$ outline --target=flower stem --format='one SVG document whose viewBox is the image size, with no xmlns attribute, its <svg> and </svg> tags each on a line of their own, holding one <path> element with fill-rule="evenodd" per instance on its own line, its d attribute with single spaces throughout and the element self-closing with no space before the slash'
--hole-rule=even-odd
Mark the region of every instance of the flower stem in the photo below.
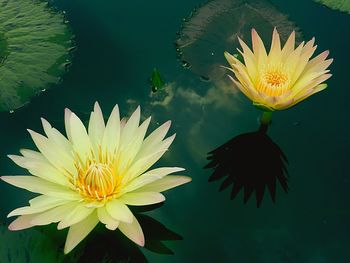
<svg viewBox="0 0 350 263">
<path fill-rule="evenodd" d="M 263 112 L 260 122 L 261 120 L 261 124 L 265 125 L 269 125 L 271 123 L 272 113 L 271 111 L 263 111 Z"/>
</svg>

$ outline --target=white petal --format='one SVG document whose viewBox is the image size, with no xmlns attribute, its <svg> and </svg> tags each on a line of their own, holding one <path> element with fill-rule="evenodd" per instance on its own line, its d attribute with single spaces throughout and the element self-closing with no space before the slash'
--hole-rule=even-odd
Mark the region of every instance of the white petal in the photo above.
<svg viewBox="0 0 350 263">
<path fill-rule="evenodd" d="M 59 229 L 59 230 L 70 226 L 80 222 L 90 215 L 95 209 L 96 208 L 88 208 L 82 205 L 78 205 L 66 215 L 63 218 L 59 224 L 58 223 L 57 229 Z"/>
<path fill-rule="evenodd" d="M 116 151 L 119 145 L 120 135 L 120 121 L 119 110 L 118 105 L 115 105 L 109 118 L 103 135 L 102 146 L 103 152 L 108 152 L 111 154 L 115 154 Z"/>
<path fill-rule="evenodd" d="M 80 157 L 80 158 L 84 164 L 85 163 L 86 159 L 90 157 L 91 155 L 92 147 L 91 142 L 84 125 L 78 117 L 73 113 L 71 113 L 70 119 L 70 123 L 71 141 L 73 145 L 73 147 L 75 151 Z"/>
<path fill-rule="evenodd" d="M 134 191 L 134 190 L 152 182 L 160 179 L 167 175 L 171 174 L 172 173 L 181 171 L 185 170 L 184 168 L 176 167 L 164 167 L 160 168 L 157 168 L 146 172 L 146 173 L 139 176 L 134 179 L 129 183 L 122 189 L 123 193 Z"/>
<path fill-rule="evenodd" d="M 189 182 L 192 180 L 190 177 L 184 176 L 177 176 L 173 175 L 175 176 L 167 176 L 161 179 L 147 185 L 136 190 L 136 192 L 162 192 L 167 190 L 178 186 Z"/>
<path fill-rule="evenodd" d="M 28 149 L 21 149 L 20 152 L 23 156 L 31 159 L 44 161 L 48 160 L 39 152 Z"/>
<path fill-rule="evenodd" d="M 154 146 L 158 145 L 164 138 L 166 135 L 171 125 L 171 121 L 167 121 L 158 128 L 151 133 L 144 141 L 138 154 L 136 158 L 137 159 L 141 157 L 142 156 L 146 156 L 154 152 Z"/>
<path fill-rule="evenodd" d="M 118 221 L 122 221 L 127 223 L 131 223 L 133 219 L 133 215 L 129 208 L 124 204 L 118 200 L 114 199 L 116 200 L 112 200 L 106 204 L 106 208 L 108 213 L 116 220 Z"/>
<path fill-rule="evenodd" d="M 33 140 L 37 147 L 40 151 L 47 159 L 52 165 L 61 171 L 67 171 L 72 174 L 76 174 L 76 169 L 74 165 L 74 160 L 73 162 L 72 156 L 69 155 L 59 147 L 55 144 L 45 137 L 33 131 L 29 130 L 28 130 Z"/>
<path fill-rule="evenodd" d="M 106 225 L 106 228 L 110 230 L 114 230 L 118 228 L 119 224 L 119 221 L 116 220 L 112 218 L 112 217 L 107 211 L 106 207 L 100 207 L 99 209 L 98 207 L 97 214 L 99 219 L 102 223 Z"/>
<path fill-rule="evenodd" d="M 94 106 L 94 111 L 91 113 L 89 122 L 88 131 L 89 136 L 92 144 L 95 150 L 95 154 L 97 154 L 99 145 L 101 145 L 103 136 L 105 129 L 105 125 L 103 116 L 102 112 L 98 103 L 96 102 Z"/>
<path fill-rule="evenodd" d="M 70 202 L 65 204 L 46 211 L 41 213 L 35 214 L 36 216 L 32 218 L 31 223 L 34 225 L 46 225 L 51 223 L 55 223 L 60 221 L 78 205 L 78 203 L 76 202 Z"/>
<path fill-rule="evenodd" d="M 68 188 L 65 188 L 59 185 L 55 184 L 34 176 L 1 176 L 0 178 L 4 181 L 17 187 L 25 189 L 32 192 L 43 194 L 54 197 L 71 200 L 76 200 L 81 199 L 79 195 Z"/>
<path fill-rule="evenodd" d="M 66 137 L 62 135 L 59 131 L 54 128 L 52 128 L 50 124 L 43 118 L 41 118 L 44 130 L 48 138 L 53 141 L 56 145 L 60 146 L 63 150 L 67 152 L 67 154 L 70 154 L 72 150 L 72 146 L 70 142 L 68 141 Z"/>
<path fill-rule="evenodd" d="M 140 117 L 140 107 L 137 107 L 137 108 L 133 114 L 131 116 L 125 125 L 125 126 L 122 131 L 121 135 L 120 146 L 120 150 L 123 150 L 132 140 L 137 129 L 139 125 Z"/>
<path fill-rule="evenodd" d="M 119 200 L 126 204 L 131 205 L 138 206 L 149 205 L 159 203 L 164 201 L 165 197 L 161 194 L 157 192 L 137 192 L 133 193 L 127 193 L 123 195 L 119 198 Z"/>
<path fill-rule="evenodd" d="M 119 226 L 119 229 L 124 235 L 137 244 L 143 247 L 145 243 L 145 240 L 143 232 L 141 227 L 139 223 L 135 217 L 134 216 L 132 223 L 128 224 L 129 223 L 123 223 L 121 222 Z"/>
<path fill-rule="evenodd" d="M 58 198 L 42 195 L 30 200 L 30 206 L 18 208 L 9 213 L 8 217 L 19 215 L 33 214 L 42 212 L 64 204 L 70 201 L 68 200 L 58 199 Z"/>
<path fill-rule="evenodd" d="M 149 118 L 143 122 L 139 128 L 138 126 L 138 128 L 129 144 L 130 145 L 125 146 L 124 150 L 122 150 L 119 160 L 119 167 L 120 171 L 122 171 L 131 164 L 140 149 L 145 135 L 150 122 L 151 118 Z"/>
<path fill-rule="evenodd" d="M 9 225 L 8 229 L 12 231 L 14 231 L 26 229 L 34 226 L 31 222 L 32 218 L 36 215 L 23 215 L 25 216 L 20 216 Z"/>
<path fill-rule="evenodd" d="M 76 224 L 71 226 L 69 229 L 66 241 L 64 251 L 65 254 L 67 254 L 83 240 L 95 227 L 98 223 L 99 221 L 97 217 L 96 212 L 94 212 L 88 217 L 82 221 Z"/>
<path fill-rule="evenodd" d="M 64 173 L 61 172 L 51 165 L 46 159 L 41 159 L 43 160 L 36 158 L 36 159 L 28 157 L 24 157 L 15 155 L 8 155 L 9 158 L 18 165 L 28 170 L 31 174 L 39 177 L 50 182 L 58 184 L 65 186 L 69 186 L 70 185 L 69 181 Z"/>
<path fill-rule="evenodd" d="M 64 118 L 65 122 L 65 126 L 67 137 L 71 142 L 71 129 L 70 120 L 72 113 L 68 108 L 65 109 Z"/>
</svg>

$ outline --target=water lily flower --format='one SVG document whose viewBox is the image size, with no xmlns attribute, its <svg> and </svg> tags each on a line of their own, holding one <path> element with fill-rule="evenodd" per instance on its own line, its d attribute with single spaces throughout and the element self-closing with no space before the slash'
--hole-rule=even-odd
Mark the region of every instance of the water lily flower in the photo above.
<svg viewBox="0 0 350 263">
<path fill-rule="evenodd" d="M 240 38 L 239 41 L 243 51 L 238 50 L 244 59 L 244 63 L 226 51 L 225 56 L 231 67 L 230 69 L 235 75 L 236 79 L 230 77 L 237 87 L 252 101 L 254 105 L 266 111 L 283 110 L 291 107 L 302 101 L 315 93 L 321 91 L 327 87 L 323 82 L 332 76 L 327 69 L 334 59 L 326 59 L 330 51 L 325 51 L 310 60 L 316 50 L 315 39 L 313 38 L 306 43 L 303 42 L 295 49 L 295 32 L 293 31 L 282 49 L 279 35 L 275 27 L 273 32 L 271 48 L 268 54 L 265 49 L 264 44 L 255 29 L 252 29 L 252 51 Z"/>
<path fill-rule="evenodd" d="M 164 191 L 191 181 L 190 177 L 171 174 L 185 169 L 177 167 L 163 167 L 149 170 L 162 156 L 174 140 L 175 135 L 165 138 L 170 126 L 170 120 L 145 137 L 150 121 L 150 117 L 140 125 L 140 107 L 138 107 L 128 120 L 120 120 L 118 105 L 114 107 L 106 124 L 100 108 L 97 102 L 91 114 L 87 131 L 79 118 L 71 110 L 65 109 L 65 125 L 67 138 L 49 124 L 46 120 L 41 119 L 46 136 L 29 130 L 31 136 L 39 151 L 24 149 L 20 151 L 22 156 L 13 155 L 9 156 L 16 164 L 28 170 L 31 175 L 27 176 L 2 176 L 1 179 L 8 183 L 41 195 L 29 201 L 30 205 L 13 210 L 8 216 L 20 216 L 9 225 L 9 230 L 19 230 L 28 228 L 38 225 L 45 225 L 58 222 L 58 229 L 69 228 L 64 252 L 68 253 L 94 229 L 98 222 L 105 224 L 106 228 L 112 230 L 118 229 L 130 239 L 142 247 L 145 241 L 142 229 L 127 205 L 138 206 L 148 205 L 162 202 L 166 199 L 160 192 Z"/>
</svg>

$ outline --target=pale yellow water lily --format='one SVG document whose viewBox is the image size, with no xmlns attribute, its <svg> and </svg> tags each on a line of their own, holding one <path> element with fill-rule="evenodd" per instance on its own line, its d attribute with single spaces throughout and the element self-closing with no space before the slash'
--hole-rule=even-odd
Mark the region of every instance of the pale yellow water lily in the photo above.
<svg viewBox="0 0 350 263">
<path fill-rule="evenodd" d="M 256 31 L 252 28 L 252 51 L 240 38 L 239 41 L 243 50 L 238 50 L 243 57 L 244 63 L 226 51 L 225 56 L 231 67 L 230 69 L 235 75 L 236 79 L 230 77 L 235 84 L 256 106 L 270 111 L 287 109 L 327 87 L 323 82 L 332 76 L 327 69 L 333 60 L 327 58 L 329 51 L 325 51 L 310 60 L 316 49 L 314 37 L 306 43 L 303 42 L 295 49 L 295 32 L 293 31 L 282 49 L 279 35 L 275 27 L 273 32 L 271 48 L 268 54 L 265 49 L 264 44 Z"/>
<path fill-rule="evenodd" d="M 99 222 L 103 223 L 110 230 L 118 229 L 130 239 L 142 247 L 145 241 L 142 230 L 137 220 L 127 205 L 138 206 L 154 204 L 166 200 L 160 192 L 190 182 L 190 177 L 170 174 L 185 170 L 178 167 L 164 167 L 148 170 L 161 158 L 175 138 L 175 134 L 165 139 L 170 126 L 170 120 L 145 137 L 150 121 L 150 117 L 140 125 L 140 108 L 138 107 L 128 120 L 120 120 L 118 106 L 115 106 L 106 124 L 97 102 L 90 117 L 87 131 L 79 118 L 69 110 L 65 110 L 65 125 L 67 138 L 49 124 L 46 120 L 41 119 L 46 136 L 41 135 L 29 129 L 31 136 L 39 151 L 24 149 L 20 151 L 22 156 L 10 155 L 9 157 L 18 165 L 28 170 L 31 175 L 25 176 L 2 176 L 1 179 L 13 185 L 41 195 L 29 201 L 30 205 L 16 209 L 8 216 L 20 216 L 8 226 L 10 230 L 19 230 L 38 225 L 45 225 L 58 222 L 58 229 L 69 228 L 64 252 L 68 253 L 82 240 L 88 235 Z"/>
</svg>

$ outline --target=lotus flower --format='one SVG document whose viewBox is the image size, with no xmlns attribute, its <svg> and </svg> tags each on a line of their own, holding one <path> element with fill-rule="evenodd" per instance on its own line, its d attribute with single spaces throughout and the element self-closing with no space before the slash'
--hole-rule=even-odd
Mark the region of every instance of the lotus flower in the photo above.
<svg viewBox="0 0 350 263">
<path fill-rule="evenodd" d="M 177 167 L 165 167 L 148 170 L 167 150 L 174 139 L 175 135 L 165 138 L 170 126 L 170 121 L 166 122 L 145 138 L 146 131 L 150 122 L 150 117 L 139 126 L 141 108 L 137 108 L 128 121 L 120 120 L 118 106 L 115 106 L 106 124 L 97 102 L 91 114 L 87 131 L 79 118 L 69 110 L 65 110 L 65 126 L 68 139 L 42 118 L 42 122 L 46 137 L 30 130 L 28 131 L 40 152 L 25 149 L 20 151 L 23 156 L 10 155 L 9 157 L 18 165 L 28 170 L 33 175 L 27 176 L 2 176 L 1 179 L 10 184 L 41 195 L 29 201 L 30 206 L 18 208 L 11 212 L 8 216 L 20 216 L 8 226 L 10 230 L 21 230 L 37 225 L 45 225 L 58 222 L 58 229 L 69 228 L 64 252 L 68 253 L 82 240 L 89 234 L 100 221 L 110 230 L 119 230 L 138 245 L 143 246 L 145 241 L 142 230 L 137 220 L 129 209 L 127 205 L 140 206 L 154 204 L 164 201 L 164 197 L 160 192 L 188 182 L 191 178 L 184 176 L 167 176 L 172 173 L 185 170 Z"/>
<path fill-rule="evenodd" d="M 252 101 L 254 105 L 267 111 L 281 110 L 289 108 L 327 87 L 323 82 L 332 76 L 327 69 L 333 60 L 327 58 L 329 51 L 325 51 L 314 58 L 310 60 L 315 51 L 317 46 L 314 46 L 314 38 L 305 44 L 303 41 L 295 50 L 295 32 L 293 31 L 282 49 L 279 35 L 275 27 L 273 32 L 271 48 L 268 55 L 261 39 L 256 31 L 252 29 L 252 51 L 240 38 L 239 41 L 243 51 L 238 50 L 244 59 L 244 64 L 235 57 L 227 52 L 225 52 L 225 56 L 232 68 L 231 70 L 235 75 L 236 79 L 230 77 L 239 89 Z"/>
</svg>

